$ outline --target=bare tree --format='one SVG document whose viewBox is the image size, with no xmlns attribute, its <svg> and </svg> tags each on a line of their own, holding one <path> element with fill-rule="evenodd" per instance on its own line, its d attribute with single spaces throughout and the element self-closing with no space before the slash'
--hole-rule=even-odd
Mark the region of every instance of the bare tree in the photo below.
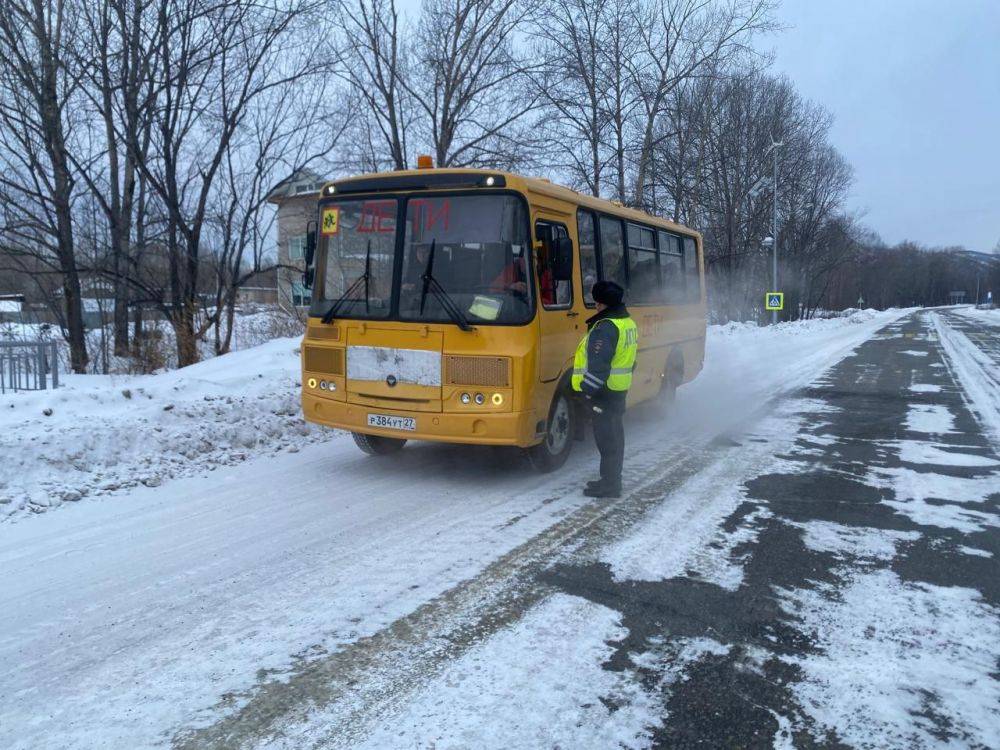
<svg viewBox="0 0 1000 750">
<path fill-rule="evenodd" d="M 421 111 L 426 140 L 432 146 L 438 166 L 464 166 L 480 164 L 512 166 L 524 158 L 523 143 L 529 139 L 523 124 L 524 116 L 536 107 L 537 96 L 527 84 L 525 76 L 531 66 L 519 52 L 515 39 L 529 7 L 520 0 L 425 0 L 414 55 L 419 61 L 414 75 L 409 77 L 405 87 Z"/>
<path fill-rule="evenodd" d="M 714 75 L 732 59 L 755 54 L 749 45 L 754 35 L 771 28 L 770 16 L 773 4 L 770 0 L 730 0 L 718 3 L 708 3 L 703 0 L 657 0 L 641 9 L 636 27 L 642 39 L 642 55 L 638 64 L 629 66 L 641 106 L 641 139 L 636 157 L 635 174 L 631 200 L 634 205 L 642 204 L 652 160 L 657 121 L 661 118 L 671 93 L 687 79 Z"/>
<path fill-rule="evenodd" d="M 605 7 L 604 22 L 607 28 L 606 41 L 602 48 L 604 78 L 602 85 L 605 92 L 605 109 L 608 114 L 611 142 L 611 161 L 614 172 L 614 198 L 623 203 L 626 199 L 626 186 L 630 147 L 634 141 L 629 131 L 634 122 L 634 115 L 641 99 L 633 85 L 637 66 L 641 64 L 637 59 L 640 51 L 641 28 L 643 22 L 637 0 L 609 0 Z"/>
<path fill-rule="evenodd" d="M 546 110 L 552 114 L 546 118 L 545 126 L 549 131 L 550 152 L 556 159 L 555 167 L 567 172 L 572 182 L 596 197 L 601 194 L 603 172 L 607 160 L 605 145 L 607 141 L 608 119 L 604 103 L 605 57 L 601 51 L 605 45 L 604 9 L 607 0 L 550 0 L 531 29 L 541 66 L 535 77 L 535 85 Z"/>
<path fill-rule="evenodd" d="M 332 114 L 315 106 L 315 102 L 341 98 L 326 76 L 311 76 L 268 91 L 252 104 L 239 135 L 228 147 L 208 220 L 209 248 L 215 273 L 214 308 L 211 315 L 216 355 L 229 352 L 233 334 L 236 302 L 240 290 L 254 275 L 277 269 L 276 259 L 268 253 L 275 215 L 265 209 L 270 188 L 282 178 L 310 167 L 329 153 L 349 126 L 353 113 L 346 109 Z"/>
<path fill-rule="evenodd" d="M 160 0 L 158 7 L 157 105 L 155 109 L 151 160 L 137 162 L 165 212 L 163 236 L 169 268 L 169 297 L 161 302 L 175 333 L 179 366 L 198 361 L 197 342 L 213 324 L 211 318 L 198 321 L 199 274 L 202 266 L 202 237 L 213 190 L 232 143 L 244 125 L 254 103 L 270 91 L 282 88 L 314 73 L 321 35 L 315 34 L 316 6 L 307 0 L 272 6 L 261 5 L 251 0 L 226 0 L 206 7 L 200 0 Z M 129 144 L 134 153 L 139 153 L 139 143 Z"/>
<path fill-rule="evenodd" d="M 79 79 L 68 64 L 66 52 L 68 37 L 78 25 L 73 6 L 62 0 L 6 0 L 0 4 L 0 159 L 3 165 L 0 181 L 5 213 L 4 229 L 7 242 L 40 256 L 59 271 L 65 315 L 64 326 L 73 372 L 86 372 L 87 360 L 80 283 L 74 242 L 73 207 L 75 184 L 69 157 L 72 123 L 71 103 L 79 87 Z"/>
<path fill-rule="evenodd" d="M 104 139 L 95 151 L 101 158 L 92 161 L 87 153 L 71 154 L 76 169 L 99 204 L 106 218 L 110 244 L 109 262 L 103 270 L 112 280 L 114 287 L 114 351 L 117 356 L 128 356 L 129 264 L 131 260 L 139 170 L 136 163 L 147 161 L 151 134 L 151 112 L 155 103 L 154 74 L 158 44 L 156 18 L 147 5 L 129 0 L 102 0 L 82 5 L 87 33 L 76 50 L 80 67 L 86 76 L 86 85 L 82 87 L 92 105 L 99 130 L 95 140 Z"/>
<path fill-rule="evenodd" d="M 375 129 L 381 138 L 380 148 L 372 148 L 372 160 L 377 162 L 384 147 L 391 168 L 401 170 L 408 166 L 408 131 L 413 119 L 412 104 L 404 82 L 411 72 L 405 68 L 408 41 L 394 0 L 340 0 L 341 16 L 344 20 L 342 47 L 337 53 L 339 63 L 335 69 L 350 85 L 363 105 L 363 125 L 367 130 Z"/>
</svg>

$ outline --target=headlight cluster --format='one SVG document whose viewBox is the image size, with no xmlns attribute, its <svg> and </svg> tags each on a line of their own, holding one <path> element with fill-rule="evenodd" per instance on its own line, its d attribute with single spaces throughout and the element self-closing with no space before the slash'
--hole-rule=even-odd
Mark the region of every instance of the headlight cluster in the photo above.
<svg viewBox="0 0 1000 750">
<path fill-rule="evenodd" d="M 485 404 L 486 400 L 486 396 L 480 392 L 475 393 L 474 395 L 464 391 L 460 396 L 461 403 L 467 405 L 474 402 L 477 405 L 481 406 Z M 499 393 L 494 393 L 491 398 L 492 403 L 496 406 L 499 406 L 503 404 L 503 395 Z"/>
<path fill-rule="evenodd" d="M 315 389 L 318 384 L 319 389 L 323 390 L 336 391 L 336 384 L 332 381 L 321 380 L 319 381 L 315 378 L 308 378 L 307 384 L 310 389 Z"/>
</svg>

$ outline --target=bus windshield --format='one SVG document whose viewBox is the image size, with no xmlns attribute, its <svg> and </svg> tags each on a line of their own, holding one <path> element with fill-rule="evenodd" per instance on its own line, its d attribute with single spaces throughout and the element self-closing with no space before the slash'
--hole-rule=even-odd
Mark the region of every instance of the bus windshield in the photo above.
<svg viewBox="0 0 1000 750">
<path fill-rule="evenodd" d="M 471 323 L 521 324 L 530 320 L 533 308 L 527 213 L 522 200 L 512 195 L 494 195 L 417 196 L 406 199 L 402 257 L 396 259 L 398 202 L 402 199 L 348 200 L 322 207 L 320 232 L 323 242 L 317 265 L 318 282 L 311 314 L 323 315 L 337 303 L 336 317 L 387 319 L 393 315 L 393 264 L 398 260 L 400 268 L 395 317 L 400 320 L 426 322 L 456 322 L 455 308 Z M 367 285 L 354 283 L 363 278 L 368 267 Z M 336 303 L 354 285 L 348 298 Z"/>
<path fill-rule="evenodd" d="M 399 308 L 400 318 L 405 320 L 442 321 L 449 319 L 442 297 L 424 292 L 423 276 L 428 270 L 446 294 L 471 322 L 521 323 L 527 321 L 532 309 L 528 254 L 527 220 L 522 202 L 513 196 L 477 195 L 411 198 L 407 203 Z"/>
</svg>

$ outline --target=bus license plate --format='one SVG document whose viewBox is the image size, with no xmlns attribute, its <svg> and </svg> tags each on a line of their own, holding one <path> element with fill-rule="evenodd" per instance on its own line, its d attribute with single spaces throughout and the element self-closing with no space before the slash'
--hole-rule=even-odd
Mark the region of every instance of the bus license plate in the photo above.
<svg viewBox="0 0 1000 750">
<path fill-rule="evenodd" d="M 416 422 L 415 418 L 409 417 L 403 417 L 369 413 L 367 416 L 367 425 L 373 427 L 413 431 L 416 431 Z"/>
</svg>

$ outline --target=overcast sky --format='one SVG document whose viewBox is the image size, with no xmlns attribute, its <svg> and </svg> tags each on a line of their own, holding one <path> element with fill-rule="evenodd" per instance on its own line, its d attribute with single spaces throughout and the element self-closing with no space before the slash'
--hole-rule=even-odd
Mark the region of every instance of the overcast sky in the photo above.
<svg viewBox="0 0 1000 750">
<path fill-rule="evenodd" d="M 830 139 L 856 170 L 849 206 L 865 212 L 864 221 L 890 243 L 908 239 L 934 245 L 960 244 L 975 250 L 991 250 L 1000 239 L 1000 0 L 784 0 L 776 18 L 789 28 L 763 41 L 775 54 L 775 69 L 789 77 L 804 96 L 824 105 L 836 116 Z"/>
</svg>

